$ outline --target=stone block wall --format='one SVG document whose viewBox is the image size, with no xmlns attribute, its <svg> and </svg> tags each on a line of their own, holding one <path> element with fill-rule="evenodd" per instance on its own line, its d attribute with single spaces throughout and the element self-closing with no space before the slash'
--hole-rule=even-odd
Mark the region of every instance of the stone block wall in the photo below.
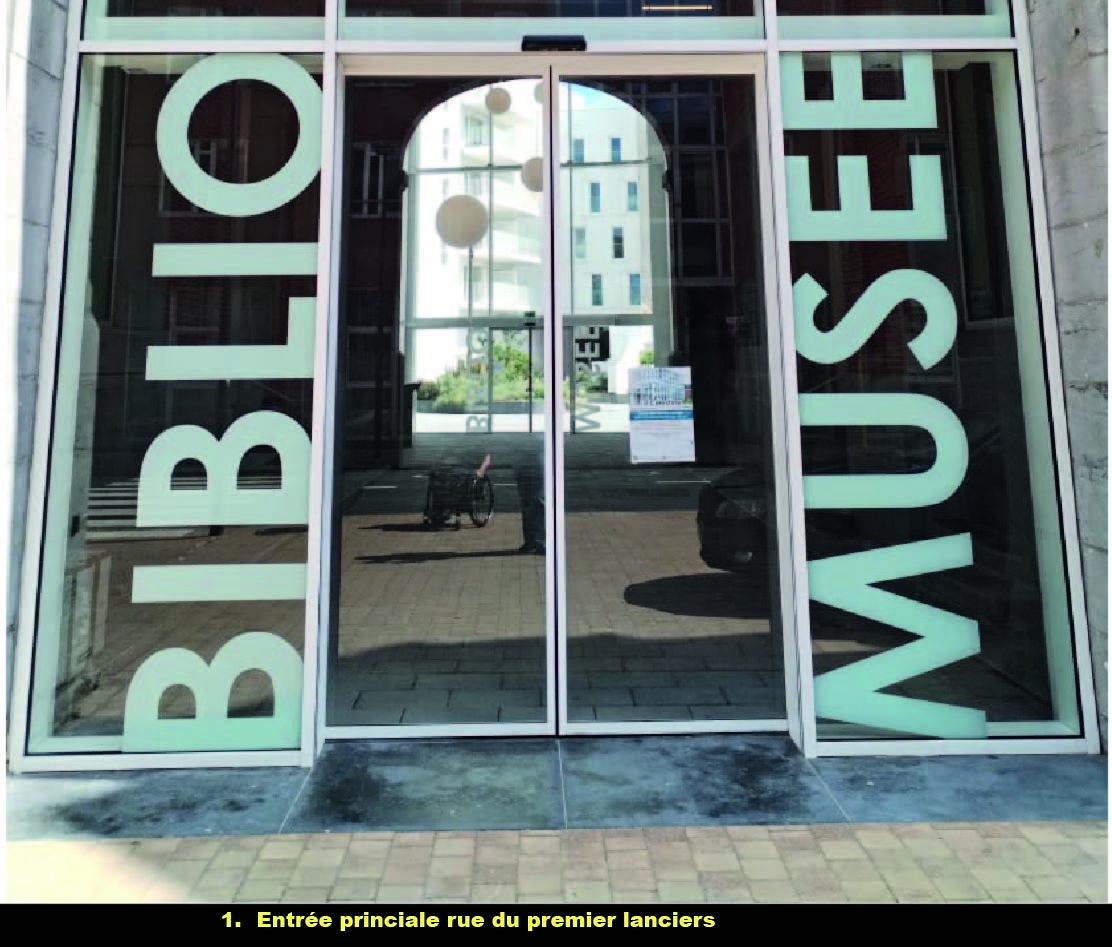
<svg viewBox="0 0 1112 947">
<path fill-rule="evenodd" d="M 1028 0 L 1050 238 L 1068 422 L 1092 650 L 1103 741 L 1107 751 L 1108 689 L 1107 646 L 1108 522 L 1108 149 L 1107 0 Z"/>
<path fill-rule="evenodd" d="M 5 92 L 4 161 L 3 272 L 18 278 L 0 280 L 0 332 L 2 411 L 0 426 L 0 497 L 8 507 L 10 530 L 3 551 L 4 561 L 7 680 L 7 698 L 10 702 L 15 635 L 17 623 L 39 373 L 39 353 L 43 322 L 50 223 L 52 214 L 69 0 L 9 0 L 5 12 L 5 67 L 8 75 Z"/>
</svg>

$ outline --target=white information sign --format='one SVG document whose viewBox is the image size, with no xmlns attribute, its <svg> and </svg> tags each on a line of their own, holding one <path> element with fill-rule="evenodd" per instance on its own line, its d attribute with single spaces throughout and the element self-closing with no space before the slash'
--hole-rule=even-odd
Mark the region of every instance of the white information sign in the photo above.
<svg viewBox="0 0 1112 947">
<path fill-rule="evenodd" d="M 632 463 L 695 462 L 695 454 L 691 376 L 690 367 L 667 366 L 629 369 L 630 452 Z"/>
</svg>

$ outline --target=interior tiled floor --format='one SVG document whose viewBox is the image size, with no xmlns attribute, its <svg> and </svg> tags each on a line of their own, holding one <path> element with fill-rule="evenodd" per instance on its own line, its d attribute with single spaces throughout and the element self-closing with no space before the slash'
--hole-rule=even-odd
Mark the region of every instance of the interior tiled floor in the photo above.
<svg viewBox="0 0 1112 947">
<path fill-rule="evenodd" d="M 545 557 L 515 554 L 521 540 L 520 514 L 511 511 L 496 516 L 486 527 L 436 531 L 413 529 L 414 515 L 355 514 L 344 517 L 338 654 L 330 690 L 331 724 L 371 724 L 543 722 L 546 686 L 543 603 Z M 569 715 L 572 720 L 621 720 L 762 719 L 783 717 L 782 644 L 771 632 L 769 588 L 706 567 L 699 558 L 692 518 L 688 512 L 665 511 L 647 515 L 627 511 L 568 515 L 568 541 L 575 565 L 568 572 L 568 649 Z"/>
<path fill-rule="evenodd" d="M 419 436 L 402 469 L 350 472 L 343 478 L 344 514 L 340 521 L 339 590 L 328 696 L 329 724 L 390 726 L 543 722 L 547 700 L 545 556 L 521 555 L 521 505 L 512 462 L 515 435 L 493 435 L 480 443 L 464 435 Z M 559 621 L 567 637 L 568 717 L 578 722 L 784 719 L 783 649 L 778 593 L 767 566 L 738 574 L 710 568 L 701 559 L 696 516 L 700 492 L 721 469 L 627 466 L 624 434 L 567 437 L 566 506 L 567 586 Z M 61 735 L 119 734 L 127 685 L 141 661 L 167 645 L 189 648 L 208 662 L 222 645 L 248 627 L 277 633 L 301 650 L 305 603 L 292 601 L 133 604 L 130 576 L 137 565 L 174 563 L 303 562 L 308 558 L 304 527 L 232 527 L 210 530 L 128 530 L 126 509 L 88 533 L 87 552 L 71 574 L 62 621 L 69 632 L 64 643 L 54 731 Z M 985 661 L 972 657 L 889 689 L 894 694 L 982 707 L 992 720 L 1046 719 L 1045 700 Z M 493 520 L 483 528 L 429 529 L 422 524 L 428 467 L 447 456 L 473 456 L 489 450 L 496 500 Z M 817 672 L 903 644 L 902 633 L 871 630 L 847 614 L 845 633 L 812 641 Z M 263 674 L 243 674 L 229 701 L 234 714 L 268 713 L 273 703 Z M 170 688 L 161 703 L 164 716 L 190 716 L 194 702 L 186 688 Z"/>
<path fill-rule="evenodd" d="M 520 435 L 495 435 L 483 439 L 417 436 L 405 469 L 347 477 L 342 532 L 338 647 L 330 697 L 330 723 L 362 724 L 534 722 L 543 719 L 545 700 L 545 556 L 517 555 L 522 540 L 521 503 L 511 458 L 521 452 Z M 706 472 L 672 483 L 677 474 L 655 469 L 624 470 L 627 440 L 605 436 L 568 439 L 567 594 L 569 717 L 574 720 L 766 719 L 783 717 L 782 643 L 772 630 L 775 605 L 766 575 L 755 580 L 710 569 L 700 558 L 694 512 Z M 460 529 L 423 529 L 427 466 L 448 457 L 477 462 L 484 450 L 491 454 L 496 514 L 486 526 L 475 529 L 464 515 Z"/>
</svg>

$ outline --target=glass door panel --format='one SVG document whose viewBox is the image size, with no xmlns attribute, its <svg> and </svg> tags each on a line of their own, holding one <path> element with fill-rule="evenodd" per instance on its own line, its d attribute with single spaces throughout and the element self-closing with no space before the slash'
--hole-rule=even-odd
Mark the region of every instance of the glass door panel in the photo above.
<svg viewBox="0 0 1112 947">
<path fill-rule="evenodd" d="M 782 627 L 780 623 L 767 321 L 761 240 L 755 79 L 751 75 L 677 78 L 577 78 L 559 83 L 559 182 L 555 217 L 563 333 L 562 395 L 566 553 L 566 720 L 572 724 L 666 724 L 782 720 L 785 716 Z"/>
<path fill-rule="evenodd" d="M 543 453 L 543 313 L 548 284 L 542 266 L 542 107 L 538 78 L 394 78 L 352 78 L 346 88 L 347 130 L 334 497 L 332 620 L 327 686 L 329 727 L 472 728 L 515 726 L 534 732 L 549 724 Z"/>
<path fill-rule="evenodd" d="M 554 732 L 558 727 L 702 729 L 776 727 L 786 716 L 772 449 L 771 396 L 760 216 L 756 79 L 751 75 L 578 78 L 557 84 L 553 155 L 545 154 L 544 82 L 536 78 L 348 80 L 342 299 L 327 725 L 395 732 Z M 558 177 L 554 196 L 545 191 L 546 160 Z M 558 508 L 548 492 L 554 482 L 563 490 Z M 562 559 L 547 562 L 553 535 Z M 546 243 L 556 243 L 554 280 Z"/>
</svg>

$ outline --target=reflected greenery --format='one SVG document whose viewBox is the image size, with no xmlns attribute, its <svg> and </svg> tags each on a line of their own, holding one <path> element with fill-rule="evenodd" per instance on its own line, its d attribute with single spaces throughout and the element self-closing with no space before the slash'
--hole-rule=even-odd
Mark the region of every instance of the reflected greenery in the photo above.
<svg viewBox="0 0 1112 947">
<path fill-rule="evenodd" d="M 531 399 L 542 399 L 544 394 L 543 365 L 537 358 L 531 366 L 528 352 L 524 345 L 524 333 L 505 332 L 508 341 L 493 344 L 491 348 L 494 363 L 493 398 L 494 402 L 526 402 Z M 432 380 L 422 382 L 414 395 L 418 401 L 430 402 L 435 406 L 432 410 L 486 402 L 489 382 L 488 375 L 490 369 L 484 357 L 479 357 L 470 361 L 461 356 L 454 366 Z"/>
</svg>

